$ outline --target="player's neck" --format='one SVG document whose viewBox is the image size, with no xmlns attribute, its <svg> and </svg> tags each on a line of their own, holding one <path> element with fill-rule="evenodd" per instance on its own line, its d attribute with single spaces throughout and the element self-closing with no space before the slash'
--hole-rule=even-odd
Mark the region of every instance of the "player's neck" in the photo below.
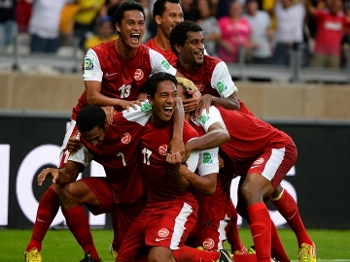
<svg viewBox="0 0 350 262">
<path fill-rule="evenodd" d="M 166 126 L 170 124 L 172 122 L 170 121 L 164 121 L 161 119 L 159 117 L 156 113 L 152 113 L 152 115 L 149 121 L 150 121 L 151 125 L 155 128 L 161 128 Z"/>
<path fill-rule="evenodd" d="M 158 31 L 157 35 L 154 38 L 154 40 L 156 44 L 158 47 L 159 48 L 163 50 L 171 50 L 171 46 L 170 45 L 169 40 L 164 34 L 159 31 Z"/>
<path fill-rule="evenodd" d="M 194 71 L 198 69 L 199 67 L 199 65 L 194 65 L 187 63 L 181 59 L 178 59 L 177 66 L 177 67 L 183 69 L 181 70 L 190 71 Z"/>
<path fill-rule="evenodd" d="M 122 39 L 118 38 L 115 43 L 115 47 L 118 54 L 124 59 L 130 59 L 136 56 L 138 48 L 132 48 L 127 45 Z"/>
</svg>

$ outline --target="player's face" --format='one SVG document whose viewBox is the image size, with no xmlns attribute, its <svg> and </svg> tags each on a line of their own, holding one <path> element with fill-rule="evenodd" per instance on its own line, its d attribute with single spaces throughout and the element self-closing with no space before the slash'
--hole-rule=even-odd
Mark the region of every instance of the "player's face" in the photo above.
<svg viewBox="0 0 350 262">
<path fill-rule="evenodd" d="M 181 57 L 184 61 L 186 63 L 193 66 L 199 66 L 203 64 L 204 60 L 204 38 L 202 32 L 188 32 L 187 34 L 187 38 L 185 42 L 183 47 L 181 49 Z"/>
<path fill-rule="evenodd" d="M 178 102 L 177 91 L 175 84 L 171 80 L 166 80 L 158 83 L 157 90 L 153 98 L 149 98 L 152 105 L 153 115 L 152 114 L 153 121 L 157 121 L 155 123 L 169 122 L 176 108 L 177 102 Z"/>
<path fill-rule="evenodd" d="M 177 87 L 177 91 L 178 97 L 179 97 L 183 100 L 185 100 L 186 99 L 184 93 L 184 88 L 182 84 L 178 84 Z"/>
<path fill-rule="evenodd" d="M 137 10 L 131 10 L 129 11 L 125 11 L 124 14 L 123 19 L 122 19 L 120 24 L 118 23 L 116 24 L 116 28 L 119 34 L 119 36 L 123 41 L 123 42 L 131 48 L 137 48 L 140 46 L 142 38 L 144 34 L 145 26 L 145 21 L 142 12 L 141 12 Z"/>
<path fill-rule="evenodd" d="M 106 130 L 96 126 L 91 131 L 87 132 L 81 132 L 81 134 L 85 141 L 93 145 L 93 146 L 98 147 L 102 145 L 104 141 L 106 134 Z"/>
<path fill-rule="evenodd" d="M 181 7 L 180 4 L 174 3 L 166 2 L 165 6 L 165 10 L 162 16 L 157 16 L 156 19 L 157 24 L 167 38 L 169 38 L 171 30 L 179 23 L 183 21 L 184 21 L 184 15 Z"/>
</svg>

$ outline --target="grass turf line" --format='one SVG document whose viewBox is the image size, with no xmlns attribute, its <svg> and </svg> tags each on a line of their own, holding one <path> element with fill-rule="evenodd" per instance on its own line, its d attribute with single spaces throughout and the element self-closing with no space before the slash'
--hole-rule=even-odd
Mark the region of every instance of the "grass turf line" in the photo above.
<svg viewBox="0 0 350 262">
<path fill-rule="evenodd" d="M 350 234 L 350 230 L 315 230 L 307 230 L 316 245 L 317 257 L 317 261 L 350 261 L 350 243 L 349 238 Z M 49 230 L 43 243 L 42 255 L 44 261 L 53 262 L 76 262 L 81 260 L 84 255 L 82 250 L 69 230 Z M 31 230 L 22 230 L 2 229 L 0 232 L 0 239 L 3 241 L 0 249 L 0 261 L 5 262 L 24 261 L 23 257 L 23 253 L 27 245 L 31 235 Z M 104 262 L 112 262 L 112 258 L 109 252 L 109 247 L 113 237 L 112 230 L 99 230 L 92 230 L 96 247 L 101 257 Z M 296 239 L 293 233 L 290 229 L 279 229 L 278 232 L 288 255 L 293 261 L 297 261 L 297 244 Z M 242 240 L 247 247 L 253 244 L 249 229 L 245 228 L 238 229 Z"/>
</svg>

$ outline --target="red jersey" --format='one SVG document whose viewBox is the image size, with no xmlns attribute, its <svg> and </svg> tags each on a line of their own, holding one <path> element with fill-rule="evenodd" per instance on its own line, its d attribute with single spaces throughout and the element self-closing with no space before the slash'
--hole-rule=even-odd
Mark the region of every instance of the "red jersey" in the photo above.
<svg viewBox="0 0 350 262">
<path fill-rule="evenodd" d="M 108 180 L 115 192 L 116 198 L 119 201 L 126 204 L 135 202 L 144 192 L 143 185 L 142 176 L 140 172 L 140 162 L 138 156 L 135 152 L 137 152 L 140 138 L 143 132 L 144 126 L 148 121 L 151 114 L 151 107 L 147 101 L 137 110 L 133 110 L 118 112 L 114 115 L 114 119 L 107 132 L 105 140 L 102 146 L 96 147 L 81 138 L 84 145 L 83 149 L 71 154 L 69 160 L 82 163 L 86 166 L 93 160 L 101 164 L 104 168 Z"/>
<path fill-rule="evenodd" d="M 233 81 L 225 62 L 218 58 L 207 55 L 204 55 L 204 64 L 196 70 L 192 71 L 186 71 L 182 69 L 178 68 L 178 71 L 193 82 L 197 87 L 202 94 L 209 94 L 218 97 L 226 98 L 238 90 Z M 240 111 L 249 114 L 254 115 L 238 98 L 240 105 Z"/>
<path fill-rule="evenodd" d="M 101 82 L 101 88 L 100 93 L 108 97 L 122 99 L 130 101 L 136 100 L 141 86 L 145 83 L 150 75 L 159 72 L 166 72 L 175 75 L 177 70 L 171 66 L 162 55 L 146 46 L 140 45 L 135 56 L 130 59 L 124 59 L 116 52 L 115 40 L 109 42 L 100 44 L 88 50 L 85 59 L 84 81 L 96 81 Z M 79 99 L 78 103 L 73 109 L 72 119 L 75 119 L 77 114 L 81 108 L 87 105 L 86 96 L 85 91 Z M 116 108 L 117 112 L 121 110 L 121 108 Z"/>
<path fill-rule="evenodd" d="M 345 31 L 346 22 L 346 18 L 342 11 L 335 15 L 330 14 L 328 10 L 322 10 L 318 9 L 315 14 L 315 17 L 317 25 L 317 30 L 315 38 L 315 47 L 314 51 L 318 53 L 340 56 L 341 50 L 341 43 L 343 35 Z"/>
<path fill-rule="evenodd" d="M 145 44 L 145 45 L 158 52 L 162 54 L 167 60 L 170 64 L 172 64 L 176 63 L 177 59 L 177 57 L 173 52 L 170 48 L 170 50 L 166 50 L 159 48 L 157 44 L 156 43 L 154 38 L 152 38 L 146 43 Z"/>
<path fill-rule="evenodd" d="M 141 154 L 142 170 L 144 176 L 147 199 L 150 204 L 179 199 L 186 202 L 192 202 L 196 201 L 194 196 L 190 191 L 180 192 L 172 186 L 169 180 L 169 176 L 165 161 L 168 145 L 170 143 L 172 136 L 173 123 L 170 121 L 167 126 L 160 128 L 155 128 L 151 123 L 147 123 L 141 138 L 140 145 Z M 185 121 L 183 131 L 183 139 L 185 143 L 198 136 L 197 132 L 193 129 L 187 121 Z"/>
<path fill-rule="evenodd" d="M 286 146 L 292 142 L 291 137 L 267 123 L 253 116 L 234 110 L 230 110 L 219 107 L 211 106 L 208 115 L 205 109 L 203 110 L 201 115 L 197 122 L 199 124 L 207 131 L 212 124 L 219 121 L 224 123 L 230 135 L 230 140 L 220 146 L 221 150 L 225 152 L 233 161 L 244 161 L 255 160 L 258 155 L 266 148 L 281 148 Z"/>
</svg>

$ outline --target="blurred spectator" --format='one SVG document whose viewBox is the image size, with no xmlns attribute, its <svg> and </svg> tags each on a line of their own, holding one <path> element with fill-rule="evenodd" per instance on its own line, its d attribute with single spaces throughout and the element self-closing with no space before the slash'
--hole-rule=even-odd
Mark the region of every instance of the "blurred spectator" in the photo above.
<svg viewBox="0 0 350 262">
<path fill-rule="evenodd" d="M 252 33 L 251 39 L 256 45 L 256 49 L 252 50 L 250 55 L 251 57 L 251 62 L 257 64 L 270 64 L 272 61 L 272 53 L 271 42 L 273 35 L 273 30 L 271 26 L 271 19 L 268 13 L 265 11 L 258 10 L 258 4 L 257 0 L 246 0 L 246 12 L 243 16 L 248 20 L 251 27 Z"/>
<path fill-rule="evenodd" d="M 98 21 L 98 23 L 97 34 L 94 35 L 88 38 L 85 42 L 84 47 L 85 51 L 103 42 L 106 42 L 114 40 L 118 38 L 118 34 L 114 34 L 113 28 L 114 28 L 113 20 L 111 17 L 107 16 L 102 16 Z"/>
<path fill-rule="evenodd" d="M 102 6 L 100 10 L 100 16 L 106 16 L 113 17 L 116 10 L 119 5 L 123 0 L 106 0 L 105 4 L 103 5 Z"/>
<path fill-rule="evenodd" d="M 212 56 L 217 56 L 217 41 L 221 38 L 221 34 L 216 17 L 212 15 L 211 10 L 213 9 L 212 4 L 209 0 L 197 0 L 199 14 L 196 23 L 202 27 L 203 29 L 202 33 L 205 39 L 205 43 L 204 43 L 207 53 Z"/>
<path fill-rule="evenodd" d="M 35 0 L 33 3 L 32 15 L 29 22 L 29 31 L 31 35 L 30 45 L 30 49 L 32 53 L 54 53 L 57 51 L 58 47 L 59 25 L 61 13 L 63 7 L 66 2 L 69 2 L 69 0 Z"/>
<path fill-rule="evenodd" d="M 62 10 L 60 20 L 59 33 L 60 31 L 59 38 L 59 45 L 60 47 L 65 46 L 73 46 L 73 36 L 74 20 L 75 16 L 79 10 L 79 6 L 76 1 L 74 2 L 65 4 Z"/>
<path fill-rule="evenodd" d="M 17 33 L 17 25 L 15 20 L 16 0 L 0 0 L 0 50 L 5 50 L 8 46 L 12 45 L 14 41 L 14 37 Z"/>
<path fill-rule="evenodd" d="M 299 50 L 303 41 L 303 27 L 305 14 L 306 12 L 304 4 L 300 2 L 294 2 L 294 0 L 280 0 L 275 3 L 274 9 L 274 13 L 277 23 L 277 27 L 275 33 L 274 42 L 274 46 L 273 63 L 277 65 L 284 65 L 288 66 L 290 63 L 290 53 L 292 49 Z"/>
<path fill-rule="evenodd" d="M 350 48 L 350 23 L 347 23 L 345 28 L 345 32 L 342 41 L 342 61 L 341 63 L 342 67 L 346 67 L 349 62 Z M 345 6 L 345 14 L 348 21 L 350 20 L 350 4 Z"/>
<path fill-rule="evenodd" d="M 229 12 L 230 16 L 222 17 L 218 21 L 219 28 L 221 32 L 221 37 L 218 42 L 218 55 L 223 61 L 228 62 L 239 62 L 239 57 L 240 49 L 245 49 L 250 47 L 251 28 L 249 24 L 248 20 L 242 17 L 242 9 L 241 4 L 237 1 L 231 1 L 229 8 Z"/>
<path fill-rule="evenodd" d="M 18 33 L 28 33 L 29 22 L 32 12 L 32 4 L 33 0 L 17 0 L 16 10 L 16 14 L 15 15 L 18 28 Z"/>
<path fill-rule="evenodd" d="M 99 13 L 101 8 L 105 3 L 105 0 L 80 0 L 78 1 L 79 5 L 79 10 L 75 17 L 74 32 L 74 36 L 78 38 L 79 40 L 79 45 L 80 49 L 84 50 L 84 44 L 86 40 L 87 33 L 90 32 L 94 32 L 95 26 L 95 20 Z"/>
<path fill-rule="evenodd" d="M 198 13 L 196 9 L 195 2 L 195 0 L 181 0 L 180 3 L 184 13 L 184 18 L 185 20 L 189 20 L 195 22 L 197 19 Z"/>
<path fill-rule="evenodd" d="M 308 13 L 315 18 L 316 22 L 316 30 L 315 43 L 313 55 L 311 62 L 311 65 L 315 67 L 325 67 L 338 68 L 340 67 L 341 49 L 341 43 L 345 30 L 346 22 L 346 18 L 343 12 L 343 4 L 342 0 L 328 0 L 326 3 L 326 8 L 322 9 L 318 9 L 313 6 L 308 0 L 307 5 Z"/>
</svg>

